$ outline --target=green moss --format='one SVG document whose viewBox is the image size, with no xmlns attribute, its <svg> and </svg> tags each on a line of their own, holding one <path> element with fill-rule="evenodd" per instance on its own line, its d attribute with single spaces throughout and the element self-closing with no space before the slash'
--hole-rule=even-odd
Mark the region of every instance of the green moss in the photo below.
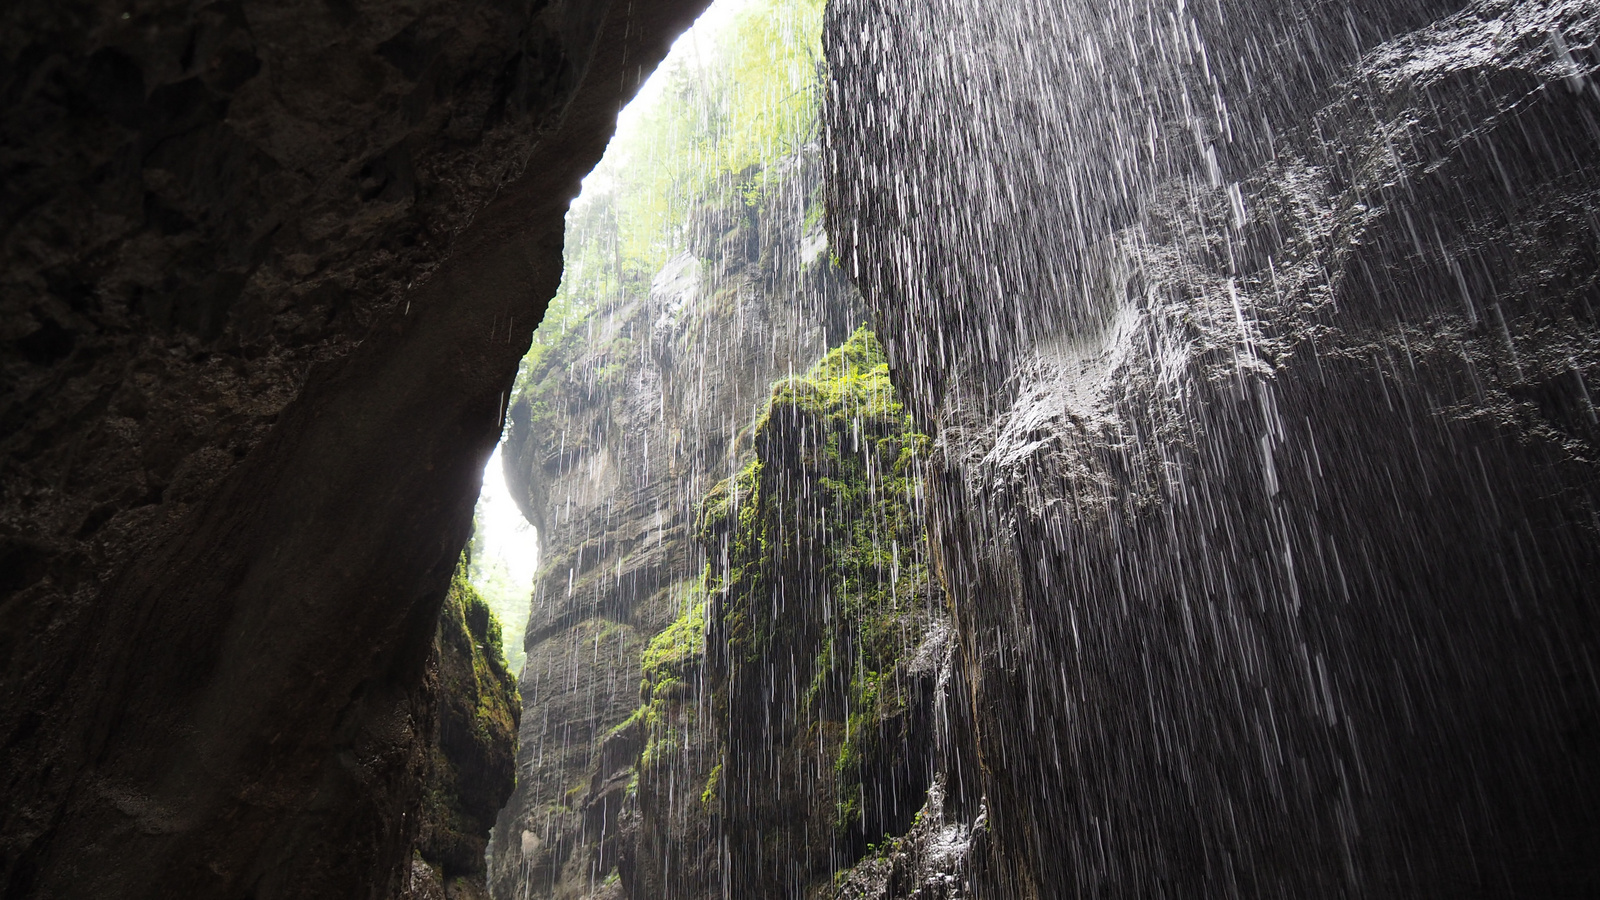
<svg viewBox="0 0 1600 900">
<path fill-rule="evenodd" d="M 800 718 L 811 723 L 805 742 L 821 751 L 833 770 L 834 828 L 843 834 L 862 830 L 865 780 L 891 763 L 882 727 L 908 710 L 899 667 L 921 638 L 931 595 L 919 473 L 931 441 L 917 430 L 891 384 L 885 351 L 864 326 L 802 376 L 777 383 L 755 429 L 756 458 L 737 476 L 713 489 L 703 506 L 701 533 L 714 557 L 725 547 L 727 564 L 707 585 L 722 596 L 718 623 L 727 642 L 729 665 L 759 667 L 773 659 L 806 658 Z M 822 605 L 777 614 L 774 597 Z"/>
<path fill-rule="evenodd" d="M 703 496 L 694 528 L 710 560 L 700 575 L 671 589 L 678 615 L 641 650 L 640 706 L 618 729 L 639 728 L 642 747 L 629 791 L 645 808 L 662 802 L 663 785 L 685 784 L 686 767 L 704 779 L 697 816 L 734 815 L 724 808 L 725 780 L 769 777 L 762 767 L 799 753 L 813 762 L 795 761 L 830 775 L 807 787 L 822 794 L 820 810 L 812 797 L 760 799 L 767 811 L 738 807 L 739 821 L 762 833 L 760 854 L 778 854 L 782 842 L 823 842 L 806 852 L 808 859 L 837 859 L 830 846 L 864 848 L 867 830 L 879 828 L 863 799 L 876 789 L 872 780 L 895 763 L 884 735 L 908 711 L 901 670 L 908 651 L 920 642 L 932 596 L 919 472 L 929 445 L 892 389 L 884 350 L 864 327 L 800 377 L 778 383 L 752 429 L 753 458 Z M 720 732 L 723 755 L 709 771 L 700 767 L 705 728 L 765 727 L 759 723 L 779 723 L 777 729 L 732 740 L 729 731 Z M 770 693 L 772 661 L 796 659 L 794 701 Z M 821 821 L 796 822 L 796 810 L 819 809 Z"/>
<path fill-rule="evenodd" d="M 705 576 L 703 572 L 700 577 L 679 583 L 671 591 L 682 611 L 677 618 L 651 640 L 641 654 L 641 705 L 620 728 L 636 725 L 644 730 L 645 742 L 638 767 L 639 771 L 648 771 L 668 755 L 680 749 L 684 727 L 692 723 L 695 713 L 693 702 L 704 663 L 708 603 L 705 588 Z"/>
<path fill-rule="evenodd" d="M 485 741 L 497 739 L 499 735 L 514 734 L 521 704 L 514 676 L 503 653 L 503 630 L 491 607 L 471 584 L 464 559 L 453 577 L 442 614 L 470 664 L 472 684 L 450 684 L 446 687 L 457 696 L 473 696 L 475 700 L 474 730 Z"/>
<path fill-rule="evenodd" d="M 719 761 L 712 769 L 706 783 L 700 799 L 703 806 L 710 810 L 714 810 L 720 801 L 721 784 L 723 768 L 723 764 Z"/>
<path fill-rule="evenodd" d="M 699 539 L 706 545 L 714 545 L 727 533 L 730 525 L 729 516 L 732 510 L 733 478 L 721 480 L 709 490 L 703 498 L 700 507 L 696 532 Z"/>
<path fill-rule="evenodd" d="M 440 611 L 435 638 L 436 675 L 433 688 L 440 722 L 422 795 L 418 852 L 448 876 L 482 874 L 483 849 L 496 813 L 515 784 L 514 755 L 520 704 L 515 681 L 502 654 L 502 629 L 491 608 L 469 582 L 465 554 L 453 577 Z"/>
<path fill-rule="evenodd" d="M 705 647 L 706 605 L 703 583 L 695 582 L 687 586 L 683 613 L 652 639 L 643 652 L 641 657 L 645 700 L 662 693 L 671 683 L 687 681 L 703 662 Z"/>
</svg>

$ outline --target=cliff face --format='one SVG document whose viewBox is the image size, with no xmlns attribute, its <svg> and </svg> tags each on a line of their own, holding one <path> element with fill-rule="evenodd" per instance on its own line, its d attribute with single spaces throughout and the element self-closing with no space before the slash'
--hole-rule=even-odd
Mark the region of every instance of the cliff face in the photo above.
<svg viewBox="0 0 1600 900">
<path fill-rule="evenodd" d="M 193 10 L 183 4 L 22 4 L 5 12 L 5 235 L 0 318 L 4 325 L 7 581 L 18 605 L 45 617 L 74 613 L 103 577 L 165 522 L 206 497 L 219 478 L 258 443 L 302 387 L 310 365 L 344 357 L 446 254 L 452 240 L 560 119 L 587 64 L 601 13 L 489 11 L 463 19 L 444 3 L 397 11 L 380 5 L 279 4 L 268 10 L 226 3 Z M 27 655 L 27 643 L 8 633 L 7 649 Z"/>
<path fill-rule="evenodd" d="M 7 802 L 0 825 L 0 883 L 14 896 L 388 896 L 408 856 L 426 754 L 425 666 L 447 583 L 468 529 L 476 475 L 495 440 L 514 370 L 560 274 L 562 214 L 613 129 L 615 111 L 701 4 L 457 7 L 338 4 L 21 4 L 6 8 L 0 43 L 4 162 L 0 291 L 3 467 L 0 763 Z"/>
<path fill-rule="evenodd" d="M 650 641 L 685 613 L 706 562 L 694 535 L 701 497 L 750 450 L 750 427 L 774 380 L 808 366 L 851 326 L 856 299 L 822 253 L 819 218 L 805 216 L 819 182 L 814 151 L 785 162 L 761 197 L 734 189 L 699 206 L 685 248 L 644 286 L 635 283 L 615 299 L 579 298 L 568 325 L 530 358 L 513 406 L 504 450 L 508 483 L 540 535 L 541 561 L 532 600 L 520 688 L 525 706 L 520 740 L 518 789 L 496 829 L 494 888 L 500 896 L 584 896 L 622 889 L 611 874 L 634 837 L 622 835 L 636 809 L 634 780 L 644 734 L 636 729 L 617 731 L 639 707 L 642 669 Z"/>
<path fill-rule="evenodd" d="M 489 606 L 468 581 L 466 560 L 452 579 L 441 613 L 425 688 L 430 694 L 437 710 L 423 791 L 416 848 L 403 897 L 413 900 L 487 896 L 485 853 L 492 824 L 515 786 L 515 743 L 521 703 L 501 648 L 501 629 Z"/>
<path fill-rule="evenodd" d="M 894 377 L 936 443 L 930 516 L 954 612 L 988 838 L 978 874 L 984 895 L 1581 896 L 1600 888 L 1600 790 L 1588 746 L 1600 723 L 1597 653 L 1596 420 L 1590 397 L 1600 358 L 1593 313 L 1600 296 L 1599 6 L 1585 2 L 1338 4 L 1192 4 L 1156 15 L 1137 5 L 1043 0 L 978 11 L 955 4 L 838 0 L 824 38 L 836 83 L 828 119 L 835 240 L 879 320 Z"/>
<path fill-rule="evenodd" d="M 915 431 L 889 380 L 882 349 L 864 328 L 817 363 L 804 377 L 780 382 L 755 429 L 755 456 L 746 468 L 707 498 L 703 530 L 714 556 L 704 584 L 709 598 L 706 685 L 719 752 L 712 793 L 723 830 L 724 885 L 738 896 L 828 896 L 836 873 L 858 860 L 871 844 L 907 832 L 936 775 L 933 707 L 949 634 L 940 593 L 929 571 L 920 470 L 929 440 Z"/>
<path fill-rule="evenodd" d="M 942 826 L 947 809 L 970 818 L 971 806 L 944 792 L 952 635 L 929 559 L 920 470 L 930 442 L 914 430 L 889 381 L 882 350 L 869 332 L 861 330 L 798 377 L 778 381 L 747 430 L 740 471 L 711 487 L 672 537 L 697 571 L 661 583 L 624 621 L 604 616 L 529 641 L 531 666 L 523 674 L 524 689 L 546 687 L 544 696 L 528 696 L 525 718 L 547 717 L 542 727 L 524 729 L 518 796 L 502 816 L 497 834 L 494 889 L 498 896 L 716 897 L 725 894 L 827 896 L 840 876 L 864 893 L 879 874 L 844 872 L 866 854 L 892 868 L 890 843 L 915 825 Z M 970 828 L 956 825 L 947 859 L 937 860 L 940 880 L 965 863 Z M 616 583 L 653 555 L 599 563 Z M 523 799 L 552 783 L 570 785 L 564 797 L 535 806 Z M 611 695 L 594 689 L 601 678 L 622 681 Z M 923 877 L 903 863 L 901 882 Z M 578 677 L 589 690 L 571 700 Z"/>
</svg>

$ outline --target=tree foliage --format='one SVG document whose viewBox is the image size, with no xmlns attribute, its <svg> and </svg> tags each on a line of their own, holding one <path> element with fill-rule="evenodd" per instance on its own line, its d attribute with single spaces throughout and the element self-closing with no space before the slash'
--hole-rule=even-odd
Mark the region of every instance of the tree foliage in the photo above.
<svg viewBox="0 0 1600 900">
<path fill-rule="evenodd" d="M 619 120 L 619 131 L 568 213 L 564 280 L 535 336 L 529 359 L 533 362 L 596 311 L 611 302 L 647 291 L 652 276 L 671 256 L 686 247 L 695 209 L 737 190 L 751 200 L 765 190 L 774 163 L 815 138 L 822 62 L 820 42 L 823 0 L 752 0 L 719 29 L 692 28 L 678 43 L 651 82 Z"/>
</svg>

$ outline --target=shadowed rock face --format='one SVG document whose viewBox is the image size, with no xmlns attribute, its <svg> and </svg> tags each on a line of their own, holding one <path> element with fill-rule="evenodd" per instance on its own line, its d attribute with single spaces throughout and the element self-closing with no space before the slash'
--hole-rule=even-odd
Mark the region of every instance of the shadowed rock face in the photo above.
<svg viewBox="0 0 1600 900">
<path fill-rule="evenodd" d="M 402 900 L 425 900 L 430 890 L 487 893 L 485 849 L 493 822 L 515 786 L 516 729 L 521 709 L 514 676 L 501 652 L 501 628 L 487 604 L 469 582 L 463 565 L 454 575 L 441 613 L 425 687 L 434 694 L 437 715 L 419 819 L 416 855 Z"/>
<path fill-rule="evenodd" d="M 693 3 L 404 7 L 333 2 L 276 4 L 14 4 L 0 16 L 0 88 L 8 111 L 0 128 L 0 255 L 3 489 L 0 762 L 7 802 L 0 828 L 0 881 L 6 896 L 388 896 L 409 852 L 430 712 L 420 688 L 444 591 L 469 526 L 477 473 L 495 440 L 512 374 L 560 274 L 563 211 L 610 135 L 616 110 L 702 4 Z"/>
<path fill-rule="evenodd" d="M 986 799 L 989 856 L 975 885 L 986 896 L 1586 896 L 1600 889 L 1600 785 L 1592 760 L 1600 723 L 1596 431 L 1591 395 L 1600 357 L 1593 310 L 1600 301 L 1599 5 L 1592 2 L 1185 4 L 1161 9 L 1052 0 L 964 10 L 957 4 L 840 0 L 832 6 L 825 44 L 837 83 L 829 116 L 835 245 L 877 313 L 897 381 L 940 446 L 933 522 L 954 607 L 974 732 L 965 780 Z"/>
</svg>

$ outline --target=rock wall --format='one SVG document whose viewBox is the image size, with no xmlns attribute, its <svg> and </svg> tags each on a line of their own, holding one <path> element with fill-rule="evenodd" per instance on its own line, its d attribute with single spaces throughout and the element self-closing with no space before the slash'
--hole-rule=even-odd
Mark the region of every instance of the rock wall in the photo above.
<svg viewBox="0 0 1600 900">
<path fill-rule="evenodd" d="M 819 216 L 807 216 L 821 179 L 814 148 L 780 164 L 763 196 L 728 188 L 702 199 L 685 248 L 649 281 L 611 298 L 581 298 L 568 329 L 531 357 L 512 406 L 504 451 L 507 481 L 540 536 L 541 566 L 534 588 L 520 688 L 525 706 L 520 737 L 518 789 L 497 826 L 493 888 L 502 897 L 609 896 L 622 889 L 616 867 L 634 837 L 623 835 L 637 795 L 634 782 L 643 733 L 620 728 L 639 709 L 643 658 L 651 640 L 684 614 L 707 561 L 694 535 L 702 496 L 750 451 L 751 425 L 774 380 L 807 367 L 856 323 L 859 302 L 822 252 Z"/>
<path fill-rule="evenodd" d="M 465 558 L 452 580 L 441 612 L 425 687 L 433 698 L 437 710 L 422 797 L 417 838 L 408 882 L 401 896 L 407 900 L 487 897 L 486 851 L 493 822 L 515 786 L 515 743 L 521 708 L 514 675 L 509 669 L 501 648 L 502 630 L 489 606 L 468 581 L 469 560 Z"/>
<path fill-rule="evenodd" d="M 864 328 L 798 377 L 778 381 L 748 432 L 747 464 L 708 490 L 684 528 L 696 545 L 698 573 L 671 582 L 643 601 L 676 618 L 654 622 L 636 610 L 631 620 L 588 623 L 576 636 L 561 635 L 559 660 L 593 683 L 620 670 L 626 680 L 615 695 L 566 693 L 529 702 L 526 714 L 560 719 L 565 746 L 554 746 L 549 725 L 524 731 L 548 740 L 542 752 L 524 743 L 519 797 L 561 777 L 573 786 L 555 803 L 507 808 L 497 832 L 495 891 L 500 896 L 599 896 L 614 897 L 829 896 L 838 877 L 866 888 L 877 872 L 846 872 L 866 854 L 883 863 L 896 837 L 968 811 L 944 790 L 952 652 L 951 631 L 929 558 L 920 471 L 930 441 L 915 431 L 890 382 L 881 346 Z M 965 864 L 971 829 L 958 825 L 945 855 L 928 866 L 942 884 Z M 563 684 L 538 670 L 524 672 L 523 685 Z M 595 633 L 620 645 L 597 654 Z M 912 866 L 899 880 L 924 878 Z"/>
<path fill-rule="evenodd" d="M 804 377 L 779 382 L 755 429 L 755 456 L 746 468 L 707 497 L 702 530 L 713 556 L 704 585 L 708 596 L 705 682 L 709 719 L 720 752 L 706 801 L 722 819 L 723 891 L 736 896 L 829 897 L 836 875 L 863 857 L 869 845 L 906 832 L 925 801 L 938 767 L 933 709 L 950 636 L 941 593 L 930 571 L 920 474 L 929 439 L 915 431 L 889 380 L 883 351 L 864 328 L 817 363 Z"/>
<path fill-rule="evenodd" d="M 405 868 L 425 763 L 423 672 L 447 583 L 469 526 L 477 473 L 496 438 L 513 373 L 560 275 L 562 213 L 614 127 L 615 111 L 702 3 L 391 7 L 350 2 L 282 4 L 16 3 L 1 14 L 0 85 L 5 101 L 0 289 L 3 472 L 0 763 L 7 802 L 0 825 L 0 884 L 14 896 L 388 896 Z"/>
<path fill-rule="evenodd" d="M 1585 896 L 1600 888 L 1600 791 L 1589 748 L 1600 721 L 1597 651 L 1596 419 L 1589 396 L 1600 358 L 1593 313 L 1600 296 L 1599 7 L 1589 2 L 1091 4 L 1054 0 L 988 6 L 836 0 L 824 38 L 835 82 L 828 114 L 833 243 L 864 291 L 889 348 L 892 374 L 936 442 L 932 521 L 954 613 L 987 839 L 975 868 L 979 896 Z"/>
</svg>

